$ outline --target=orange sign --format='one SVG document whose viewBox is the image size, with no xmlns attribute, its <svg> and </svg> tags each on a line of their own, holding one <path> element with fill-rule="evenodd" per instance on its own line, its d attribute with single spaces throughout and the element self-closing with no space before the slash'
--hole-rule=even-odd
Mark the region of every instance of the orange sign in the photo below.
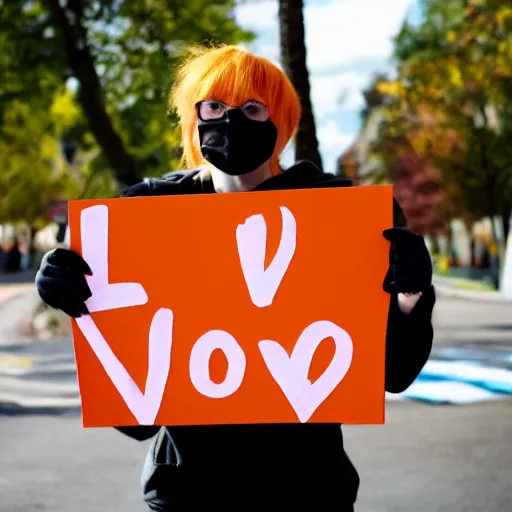
<svg viewBox="0 0 512 512">
<path fill-rule="evenodd" d="M 385 341 L 389 296 L 381 288 L 388 265 L 389 244 L 381 233 L 392 225 L 392 187 L 385 186 L 347 188 L 77 201 L 70 202 L 71 247 L 82 255 L 94 273 L 87 279 L 93 294 L 86 304 L 92 314 L 73 321 L 74 342 L 85 427 L 149 424 L 172 425 L 319 422 L 378 424 L 384 422 L 384 373 Z"/>
</svg>

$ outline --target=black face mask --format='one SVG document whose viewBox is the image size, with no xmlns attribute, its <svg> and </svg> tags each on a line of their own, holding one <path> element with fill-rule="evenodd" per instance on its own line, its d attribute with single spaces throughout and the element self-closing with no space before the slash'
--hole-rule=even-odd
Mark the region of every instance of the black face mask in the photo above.
<svg viewBox="0 0 512 512">
<path fill-rule="evenodd" d="M 277 127 L 269 120 L 262 122 L 248 119 L 239 109 L 230 109 L 222 119 L 205 121 L 199 120 L 198 125 L 201 148 L 201 152 L 205 159 L 218 169 L 232 176 L 243 175 L 255 170 L 271 158 L 277 141 Z"/>
</svg>

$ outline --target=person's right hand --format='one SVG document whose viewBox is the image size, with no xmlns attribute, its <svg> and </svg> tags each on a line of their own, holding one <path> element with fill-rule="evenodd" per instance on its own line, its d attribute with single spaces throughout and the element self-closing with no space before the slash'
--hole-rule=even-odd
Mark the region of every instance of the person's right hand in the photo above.
<svg viewBox="0 0 512 512">
<path fill-rule="evenodd" d="M 76 318 L 90 313 L 84 303 L 92 295 L 84 274 L 92 275 L 92 271 L 82 257 L 72 250 L 62 248 L 58 248 L 49 252 L 43 257 L 40 268 L 35 279 L 36 286 L 41 299 L 49 306 L 61 310 L 70 316 Z"/>
</svg>

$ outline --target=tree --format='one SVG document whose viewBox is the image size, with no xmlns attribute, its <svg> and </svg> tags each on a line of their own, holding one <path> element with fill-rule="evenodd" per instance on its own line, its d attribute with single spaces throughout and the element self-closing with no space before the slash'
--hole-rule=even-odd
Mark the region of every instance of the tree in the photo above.
<svg viewBox="0 0 512 512">
<path fill-rule="evenodd" d="M 362 91 L 363 99 L 364 97 L 365 104 L 361 112 L 361 116 L 363 123 L 366 123 L 372 111 L 377 108 L 381 107 L 385 104 L 386 96 L 379 90 L 378 85 L 382 83 L 386 83 L 388 80 L 388 76 L 382 73 L 376 73 L 367 88 Z"/>
<path fill-rule="evenodd" d="M 390 112 L 394 114 L 395 102 L 394 97 L 387 94 L 383 85 L 391 83 L 385 75 L 377 74 L 364 92 L 365 105 L 361 113 L 364 125 L 362 136 L 367 143 L 363 142 L 358 159 L 363 161 L 364 175 L 357 178 L 377 183 L 393 183 L 395 196 L 404 211 L 410 228 L 419 233 L 436 236 L 446 232 L 447 222 L 455 213 L 456 202 L 452 190 L 448 191 L 439 168 L 427 155 L 425 138 L 419 137 L 416 126 L 421 125 L 423 131 L 432 118 L 428 114 L 428 110 L 422 109 L 418 112 L 418 118 L 414 119 L 410 113 L 406 116 L 390 116 Z M 352 163 L 359 167 L 357 161 L 352 158 L 350 154 L 345 154 L 345 165 Z"/>
<path fill-rule="evenodd" d="M 299 125 L 295 143 L 295 154 L 297 160 L 310 160 L 322 169 L 322 163 L 316 131 L 315 120 L 311 100 L 311 91 L 307 61 L 307 54 L 305 42 L 305 32 L 303 12 L 303 0 L 279 0 L 280 44 L 282 65 L 298 93 L 302 106 L 302 115 Z"/>
<path fill-rule="evenodd" d="M 512 29 L 512 9 L 502 2 L 495 0 L 423 0 L 425 20 L 418 28 L 405 23 L 395 40 L 395 59 L 398 65 L 398 77 L 394 80 L 385 80 L 377 87 L 389 100 L 386 109 L 388 121 L 386 136 L 403 135 L 420 153 L 441 168 L 444 185 L 458 187 L 461 205 L 476 218 L 501 214 L 508 219 L 512 206 L 512 172 L 510 146 L 511 105 L 510 86 L 512 75 L 512 44 L 508 36 Z M 428 111 L 428 116 L 421 115 L 420 110 Z"/>
<path fill-rule="evenodd" d="M 0 223 L 7 222 L 15 223 L 23 221 L 32 226 L 39 226 L 45 223 L 45 214 L 49 203 L 63 195 L 70 198 L 77 198 L 80 188 L 79 181 L 70 172 L 59 146 L 59 137 L 69 125 L 73 124 L 79 113 L 69 92 L 64 89 L 57 95 L 48 110 L 34 110 L 32 105 L 16 100 L 12 101 L 4 112 L 0 132 Z"/>
<path fill-rule="evenodd" d="M 181 59 L 183 46 L 189 43 L 198 44 L 211 41 L 234 43 L 253 38 L 252 34 L 237 27 L 233 14 L 234 0 L 164 0 L 157 2 L 138 0 L 0 0 L 0 110 L 8 109 L 13 99 L 40 106 L 41 111 L 48 107 L 54 94 L 71 79 L 76 85 L 78 102 L 86 122 L 81 129 L 81 136 L 89 130 L 101 150 L 96 165 L 101 168 L 108 166 L 121 184 L 126 185 L 139 181 L 142 174 L 159 172 L 168 166 L 168 158 L 174 148 L 169 148 L 169 143 L 175 144 L 178 139 L 175 128 L 170 128 L 164 106 L 173 67 Z"/>
</svg>

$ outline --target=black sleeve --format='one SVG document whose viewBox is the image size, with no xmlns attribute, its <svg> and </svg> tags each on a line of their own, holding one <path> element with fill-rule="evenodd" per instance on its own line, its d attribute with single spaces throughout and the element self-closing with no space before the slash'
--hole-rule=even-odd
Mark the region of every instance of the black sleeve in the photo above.
<svg viewBox="0 0 512 512">
<path fill-rule="evenodd" d="M 400 205 L 397 200 L 393 197 L 393 223 L 394 227 L 407 227 L 407 223 L 405 215 Z"/>
<path fill-rule="evenodd" d="M 434 287 L 432 286 L 425 291 L 409 315 L 405 315 L 400 311 L 396 294 L 391 295 L 388 318 L 386 342 L 385 387 L 386 391 L 393 393 L 400 393 L 409 387 L 416 378 L 427 361 L 431 351 L 433 338 L 432 313 L 436 300 Z M 397 228 L 406 226 L 406 219 L 398 202 L 394 200 L 393 208 L 394 224 Z"/>
<path fill-rule="evenodd" d="M 127 427 L 114 427 L 119 431 L 124 434 L 134 439 L 139 441 L 143 441 L 149 439 L 158 433 L 160 426 L 131 426 Z"/>
<path fill-rule="evenodd" d="M 400 393 L 409 387 L 416 378 L 427 361 L 431 351 L 433 338 L 432 313 L 435 302 L 435 292 L 432 285 L 422 296 L 409 315 L 402 314 L 398 305 L 398 299 L 396 295 L 391 296 L 388 318 L 386 342 L 385 387 L 386 391 L 393 393 Z"/>
<path fill-rule="evenodd" d="M 121 197 L 133 197 L 150 196 L 151 192 L 148 181 L 143 181 L 131 186 L 126 190 L 123 193 Z"/>
<path fill-rule="evenodd" d="M 142 181 L 130 187 L 120 197 L 160 196 L 175 195 L 192 194 L 201 192 L 202 182 L 196 178 L 200 172 L 196 169 L 185 171 L 174 171 L 165 175 L 160 178 L 146 178 Z"/>
</svg>

